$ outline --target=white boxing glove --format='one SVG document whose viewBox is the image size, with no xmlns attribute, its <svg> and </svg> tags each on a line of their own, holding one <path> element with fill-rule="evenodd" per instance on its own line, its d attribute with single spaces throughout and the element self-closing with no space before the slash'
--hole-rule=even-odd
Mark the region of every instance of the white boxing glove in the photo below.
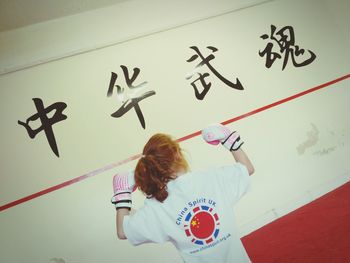
<svg viewBox="0 0 350 263">
<path fill-rule="evenodd" d="M 116 209 L 123 208 L 131 209 L 132 200 L 131 197 L 131 193 L 136 190 L 136 188 L 134 176 L 134 172 L 130 172 L 126 172 L 117 174 L 113 177 L 113 186 L 114 194 L 111 200 L 112 204 L 114 204 L 116 208 Z"/>
<path fill-rule="evenodd" d="M 203 139 L 208 143 L 215 145 L 219 144 L 221 142 L 222 145 L 230 151 L 235 151 L 239 149 L 243 144 L 244 143 L 241 139 L 237 131 L 231 132 L 228 128 L 221 124 L 212 124 L 205 128 L 201 131 Z"/>
</svg>

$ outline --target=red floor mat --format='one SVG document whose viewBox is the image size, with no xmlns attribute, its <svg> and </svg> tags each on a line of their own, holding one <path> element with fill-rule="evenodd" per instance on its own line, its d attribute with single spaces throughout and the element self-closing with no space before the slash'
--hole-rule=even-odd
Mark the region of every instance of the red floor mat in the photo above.
<svg viewBox="0 0 350 263">
<path fill-rule="evenodd" d="M 253 263 L 289 263 L 293 262 L 312 263 L 343 263 L 350 262 L 350 181 L 344 185 L 314 201 L 261 228 L 242 238 L 243 243 Z"/>
</svg>

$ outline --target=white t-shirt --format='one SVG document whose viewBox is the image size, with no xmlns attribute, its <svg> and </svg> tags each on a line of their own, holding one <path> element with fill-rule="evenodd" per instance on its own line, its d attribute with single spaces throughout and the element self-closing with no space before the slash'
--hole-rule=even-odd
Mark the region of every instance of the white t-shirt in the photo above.
<svg viewBox="0 0 350 263">
<path fill-rule="evenodd" d="M 187 173 L 168 183 L 167 186 L 169 195 L 166 200 L 162 203 L 153 198 L 145 200 L 144 206 L 133 215 L 124 217 L 123 226 L 126 237 L 134 245 L 151 242 L 162 243 L 169 241 L 173 243 L 186 263 L 203 263 L 210 262 L 231 263 L 235 262 L 240 263 L 250 262 L 249 258 L 239 237 L 234 216 L 233 206 L 248 190 L 250 183 L 248 171 L 244 165 L 237 163 L 233 165 L 209 169 L 205 171 Z"/>
</svg>

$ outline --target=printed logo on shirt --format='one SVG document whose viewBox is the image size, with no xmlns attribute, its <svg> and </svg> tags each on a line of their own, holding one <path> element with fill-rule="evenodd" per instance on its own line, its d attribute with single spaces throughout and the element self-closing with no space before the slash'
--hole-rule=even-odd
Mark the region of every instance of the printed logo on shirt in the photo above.
<svg viewBox="0 0 350 263">
<path fill-rule="evenodd" d="M 220 223 L 218 214 L 215 212 L 215 208 L 216 202 L 210 199 L 203 198 L 199 198 L 189 203 L 178 215 L 176 222 L 177 225 L 183 225 L 186 236 L 191 239 L 191 242 L 198 245 L 204 245 L 212 243 L 219 235 L 219 229 Z"/>
</svg>

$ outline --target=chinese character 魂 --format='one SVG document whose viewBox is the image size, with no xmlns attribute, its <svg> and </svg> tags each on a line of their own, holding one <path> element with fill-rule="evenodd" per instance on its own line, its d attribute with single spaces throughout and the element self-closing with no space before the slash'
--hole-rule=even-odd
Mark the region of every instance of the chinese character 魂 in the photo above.
<svg viewBox="0 0 350 263">
<path fill-rule="evenodd" d="M 289 57 L 296 68 L 297 67 L 305 66 L 311 63 L 315 60 L 316 56 L 311 50 L 308 50 L 309 55 L 298 63 L 297 58 L 303 56 L 306 51 L 295 44 L 295 40 L 294 29 L 290 26 L 286 26 L 276 32 L 276 26 L 271 25 L 271 31 L 270 35 L 265 34 L 260 37 L 265 40 L 270 39 L 263 51 L 259 51 L 259 55 L 262 57 L 266 56 L 265 67 L 270 68 L 276 59 L 283 59 L 283 63 L 282 70 L 284 70 L 288 62 Z M 276 44 L 276 49 L 274 49 L 274 44 Z"/>
</svg>

